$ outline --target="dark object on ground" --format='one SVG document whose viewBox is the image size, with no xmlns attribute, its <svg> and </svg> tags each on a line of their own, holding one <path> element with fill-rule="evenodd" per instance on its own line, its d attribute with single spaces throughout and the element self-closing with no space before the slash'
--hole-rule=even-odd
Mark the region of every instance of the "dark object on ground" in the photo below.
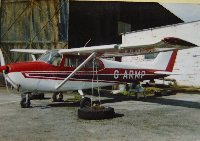
<svg viewBox="0 0 200 141">
<path fill-rule="evenodd" d="M 47 106 L 54 107 L 79 107 L 80 105 L 80 103 L 78 102 L 68 102 L 64 101 L 66 102 L 54 102 L 47 105 Z"/>
<path fill-rule="evenodd" d="M 31 100 L 37 99 L 42 100 L 40 99 L 45 99 L 45 97 L 44 93 L 32 93 L 31 96 Z"/>
<path fill-rule="evenodd" d="M 176 92 L 171 90 L 167 90 L 167 95 L 176 95 Z"/>
<path fill-rule="evenodd" d="M 155 91 L 154 94 L 156 96 L 164 96 L 175 95 L 177 93 L 171 90 L 162 90 L 160 91 Z"/>
<path fill-rule="evenodd" d="M 115 116 L 114 108 L 110 107 L 97 109 L 91 108 L 87 108 L 86 107 L 78 109 L 78 117 L 82 119 L 91 120 L 96 120 L 107 119 L 114 118 Z"/>
<path fill-rule="evenodd" d="M 162 95 L 161 91 L 155 91 L 154 94 L 156 96 L 162 96 Z"/>
</svg>

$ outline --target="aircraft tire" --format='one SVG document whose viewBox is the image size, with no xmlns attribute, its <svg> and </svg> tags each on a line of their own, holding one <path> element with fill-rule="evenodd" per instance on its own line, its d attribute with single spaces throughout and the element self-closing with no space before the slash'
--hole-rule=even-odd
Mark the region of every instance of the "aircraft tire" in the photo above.
<svg viewBox="0 0 200 141">
<path fill-rule="evenodd" d="M 108 108 L 100 109 L 86 108 L 82 108 L 78 109 L 78 117 L 82 119 L 91 120 L 98 120 L 107 119 L 114 118 L 115 116 L 114 108 L 110 107 L 106 107 Z"/>
<path fill-rule="evenodd" d="M 26 97 L 22 97 L 21 101 L 20 102 L 21 108 L 30 108 L 31 103 L 29 98 L 27 102 L 26 101 Z"/>
<path fill-rule="evenodd" d="M 58 98 L 57 98 L 59 102 L 63 102 L 64 100 L 63 99 L 63 95 L 64 94 L 60 93 L 58 94 Z"/>
<path fill-rule="evenodd" d="M 88 97 L 84 97 L 80 102 L 80 108 L 89 107 L 91 107 L 91 99 Z"/>
<path fill-rule="evenodd" d="M 54 94 L 53 92 L 52 101 L 53 102 L 63 102 L 63 94 L 60 92 L 55 92 Z"/>
</svg>

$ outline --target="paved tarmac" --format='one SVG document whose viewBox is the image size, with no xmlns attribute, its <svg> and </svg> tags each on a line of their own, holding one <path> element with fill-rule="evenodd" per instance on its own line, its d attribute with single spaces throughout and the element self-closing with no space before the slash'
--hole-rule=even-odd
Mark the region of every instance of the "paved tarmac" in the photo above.
<svg viewBox="0 0 200 141">
<path fill-rule="evenodd" d="M 187 94 L 179 93 L 175 95 L 152 98 L 148 98 L 147 100 L 137 101 L 133 99 L 116 99 L 104 97 L 102 102 L 105 103 L 102 105 L 114 107 L 117 114 L 117 118 L 111 119 L 94 121 L 94 120 L 89 121 L 80 119 L 77 116 L 78 107 L 75 105 L 69 105 L 53 107 L 47 105 L 52 102 L 50 99 L 40 100 L 32 100 L 32 108 L 24 109 L 20 108 L 19 103 L 20 99 L 20 95 L 15 92 L 8 93 L 6 90 L 1 88 L 0 91 L 0 141 L 98 141 L 102 140 L 107 141 L 175 141 L 200 141 L 200 94 Z M 50 95 L 45 96 L 50 98 Z"/>
</svg>

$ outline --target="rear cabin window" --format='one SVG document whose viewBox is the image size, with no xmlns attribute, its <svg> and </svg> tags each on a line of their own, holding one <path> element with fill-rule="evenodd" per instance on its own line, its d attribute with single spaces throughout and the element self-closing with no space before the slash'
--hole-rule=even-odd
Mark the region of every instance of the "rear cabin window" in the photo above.
<svg viewBox="0 0 200 141">
<path fill-rule="evenodd" d="M 74 57 L 70 58 L 65 58 L 65 66 L 72 67 L 77 67 L 82 63 L 83 63 L 85 59 L 81 58 L 77 58 Z M 84 65 L 84 68 L 93 68 L 93 60 L 90 60 L 89 62 Z M 99 68 L 99 64 L 97 60 L 94 65 L 96 67 L 94 68 Z"/>
</svg>

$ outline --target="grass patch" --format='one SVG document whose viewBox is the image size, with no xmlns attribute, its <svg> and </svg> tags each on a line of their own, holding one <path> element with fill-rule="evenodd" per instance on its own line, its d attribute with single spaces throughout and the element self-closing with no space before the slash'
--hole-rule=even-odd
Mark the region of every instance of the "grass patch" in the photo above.
<svg viewBox="0 0 200 141">
<path fill-rule="evenodd" d="M 79 101 L 83 98 L 79 95 L 75 95 L 73 98 L 69 98 L 64 101 L 66 102 L 81 102 Z"/>
<path fill-rule="evenodd" d="M 129 92 L 127 91 L 122 91 L 124 92 L 120 92 L 119 94 L 127 96 L 130 95 L 132 95 L 133 92 L 129 94 Z"/>
<path fill-rule="evenodd" d="M 148 97 L 149 96 L 154 95 L 154 92 L 160 91 L 164 89 L 153 87 L 145 87 L 145 90 L 144 91 Z M 119 94 L 127 96 L 135 96 L 136 93 L 134 92 L 130 92 L 130 93 L 127 91 L 122 91 L 124 92 L 120 92 Z"/>
<path fill-rule="evenodd" d="M 145 89 L 145 93 L 148 95 L 154 95 L 155 92 L 162 91 L 163 89 L 155 87 L 146 87 Z"/>
</svg>

